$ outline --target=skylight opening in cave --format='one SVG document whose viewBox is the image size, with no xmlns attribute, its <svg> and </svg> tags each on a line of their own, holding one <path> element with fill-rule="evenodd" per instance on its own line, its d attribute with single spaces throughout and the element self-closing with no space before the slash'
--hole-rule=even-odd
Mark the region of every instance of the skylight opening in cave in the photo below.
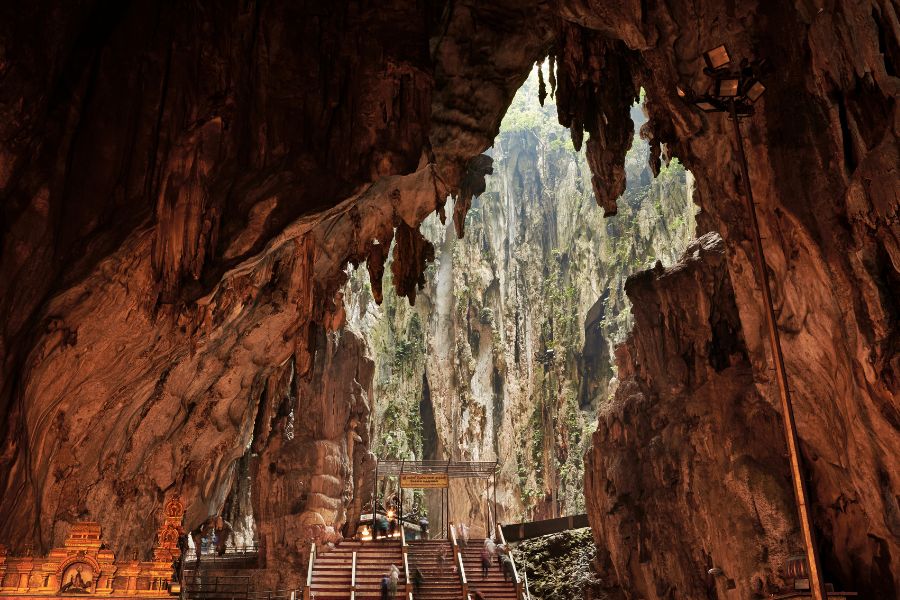
<svg viewBox="0 0 900 600">
<path fill-rule="evenodd" d="M 584 512 L 583 459 L 595 427 L 597 406 L 609 400 L 616 386 L 613 350 L 631 330 L 630 304 L 624 292 L 625 278 L 660 261 L 666 266 L 676 261 L 694 235 L 695 217 L 691 176 L 675 159 L 654 179 L 648 165 L 649 144 L 636 135 L 626 159 L 627 187 L 616 216 L 606 219 L 595 201 L 584 151 L 575 152 L 569 131 L 558 124 L 554 99 L 548 95 L 542 108 L 538 100 L 538 77 L 536 68 L 509 106 L 493 147 L 487 152 L 494 159 L 494 173 L 486 178 L 486 191 L 474 199 L 465 222 L 465 238 L 457 240 L 451 218 L 443 225 L 434 214 L 420 228 L 435 247 L 435 261 L 429 265 L 414 307 L 393 292 L 390 268 L 385 268 L 383 305 L 374 304 L 366 268 L 353 271 L 344 294 L 349 326 L 363 334 L 375 359 L 374 402 L 371 437 L 373 450 L 380 458 L 415 459 L 498 460 L 501 465 L 498 499 L 501 520 L 530 520 Z M 483 484 L 469 484 L 458 496 L 485 500 Z M 638 103 L 630 111 L 637 132 L 646 119 Z M 428 505 L 421 493 L 414 501 Z M 467 516 L 478 521 L 477 510 Z M 452 214 L 452 198 L 445 211 Z"/>
</svg>

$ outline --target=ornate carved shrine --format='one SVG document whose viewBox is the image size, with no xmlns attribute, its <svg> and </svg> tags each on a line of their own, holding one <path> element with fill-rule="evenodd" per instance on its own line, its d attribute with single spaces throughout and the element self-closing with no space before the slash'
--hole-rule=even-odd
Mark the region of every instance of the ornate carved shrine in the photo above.
<svg viewBox="0 0 900 600">
<path fill-rule="evenodd" d="M 63 546 L 52 550 L 43 558 L 33 557 L 27 550 L 24 556 L 9 556 L 5 547 L 0 544 L 0 600 L 25 596 L 68 598 L 79 596 L 170 598 L 168 588 L 172 573 L 172 562 L 180 556 L 178 542 L 184 510 L 183 504 L 177 494 L 168 499 L 164 506 L 162 523 L 157 535 L 157 542 L 151 561 L 139 561 L 136 556 L 131 560 L 117 560 L 113 551 L 105 548 L 101 538 L 101 526 L 96 522 L 83 522 L 74 524 Z"/>
</svg>

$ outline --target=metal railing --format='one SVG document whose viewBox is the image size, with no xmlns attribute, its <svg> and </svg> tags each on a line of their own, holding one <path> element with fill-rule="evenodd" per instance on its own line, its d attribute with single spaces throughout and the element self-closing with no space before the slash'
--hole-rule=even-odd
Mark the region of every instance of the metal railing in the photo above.
<svg viewBox="0 0 900 600">
<path fill-rule="evenodd" d="M 458 569 L 462 591 L 463 598 L 468 598 L 468 584 L 464 569 L 464 566 L 456 535 L 455 527 L 450 522 L 449 527 L 451 543 L 453 555 Z"/>
<path fill-rule="evenodd" d="M 303 590 L 303 600 L 310 600 L 310 589 L 312 584 L 313 572 L 313 567 L 316 556 L 316 543 L 312 541 L 311 545 L 306 584 Z"/>
<path fill-rule="evenodd" d="M 250 576 L 212 576 L 210 577 L 202 577 L 197 581 L 188 581 L 181 586 L 185 598 L 192 599 L 242 600 L 248 598 L 250 594 Z"/>
<path fill-rule="evenodd" d="M 351 581 L 350 600 L 355 600 L 356 588 L 356 582 L 357 560 L 357 553 L 355 550 L 352 554 L 351 575 Z"/>
<path fill-rule="evenodd" d="M 239 546 L 226 547 L 223 554 L 219 555 L 214 545 L 209 547 L 200 550 L 201 562 L 205 562 L 208 560 L 242 558 L 248 556 L 258 555 L 259 551 L 259 544 L 256 543 Z M 184 562 L 197 562 L 197 550 L 188 548 L 185 552 Z"/>
<path fill-rule="evenodd" d="M 515 542 L 569 530 L 590 527 L 587 515 L 583 514 L 571 515 L 557 518 L 503 525 L 505 539 Z"/>
<path fill-rule="evenodd" d="M 503 533 L 502 525 L 498 523 L 497 526 L 497 532 L 498 540 L 503 547 L 504 547 L 509 558 L 514 582 L 516 590 L 516 595 L 519 600 L 526 598 L 521 578 L 519 577 L 512 552 L 512 551 L 508 546 Z M 528 598 L 530 600 L 530 595 Z"/>
<path fill-rule="evenodd" d="M 248 600 L 297 600 L 303 597 L 303 588 L 294 589 L 272 590 L 261 592 L 251 592 L 248 596 Z"/>
<path fill-rule="evenodd" d="M 461 554 L 457 551 L 456 557 L 457 565 L 459 570 L 462 592 L 464 597 L 469 597 L 469 588 L 464 568 L 464 563 Z"/>
<path fill-rule="evenodd" d="M 412 595 L 411 591 L 412 583 L 410 577 L 408 558 L 408 544 L 405 535 L 404 528 L 401 523 L 400 529 L 401 545 L 403 567 L 405 580 L 404 593 L 411 598 Z"/>
</svg>

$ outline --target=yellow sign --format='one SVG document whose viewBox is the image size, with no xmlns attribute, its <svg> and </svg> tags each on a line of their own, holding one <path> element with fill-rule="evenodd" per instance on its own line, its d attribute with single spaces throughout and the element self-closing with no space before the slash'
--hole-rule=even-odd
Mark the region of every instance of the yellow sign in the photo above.
<svg viewBox="0 0 900 600">
<path fill-rule="evenodd" d="M 426 474 L 408 473 L 403 473 L 400 477 L 400 487 L 405 488 L 447 488 L 449 480 L 447 473 L 430 473 Z"/>
</svg>

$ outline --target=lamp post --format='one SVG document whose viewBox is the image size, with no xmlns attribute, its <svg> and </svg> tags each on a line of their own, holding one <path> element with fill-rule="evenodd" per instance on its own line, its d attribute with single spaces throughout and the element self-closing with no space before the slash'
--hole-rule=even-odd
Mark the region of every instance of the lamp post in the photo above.
<svg viewBox="0 0 900 600">
<path fill-rule="evenodd" d="M 722 45 L 705 53 L 704 58 L 707 66 L 703 71 L 713 79 L 713 85 L 709 93 L 697 97 L 689 90 L 678 89 L 678 94 L 705 112 L 728 112 L 732 121 L 737 148 L 747 212 L 750 221 L 753 239 L 756 269 L 759 273 L 768 334 L 780 395 L 783 421 L 788 449 L 794 493 L 796 498 L 801 530 L 805 545 L 811 596 L 816 600 L 826 600 L 827 594 L 817 549 L 809 506 L 807 487 L 803 475 L 796 426 L 775 312 L 773 306 L 769 278 L 749 176 L 739 118 L 753 114 L 753 105 L 764 93 L 765 87 L 759 79 L 761 63 L 752 64 L 744 60 L 737 71 L 731 70 L 731 59 L 726 48 Z"/>
</svg>

